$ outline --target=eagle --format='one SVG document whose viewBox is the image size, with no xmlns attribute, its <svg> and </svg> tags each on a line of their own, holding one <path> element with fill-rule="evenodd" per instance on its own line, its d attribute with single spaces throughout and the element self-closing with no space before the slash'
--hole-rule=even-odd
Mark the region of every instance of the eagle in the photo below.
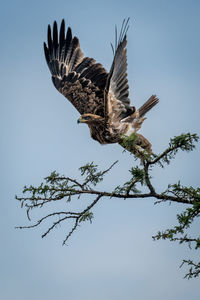
<svg viewBox="0 0 200 300">
<path fill-rule="evenodd" d="M 117 30 L 115 26 L 115 47 L 111 44 L 113 52 L 113 60 L 109 73 L 101 64 L 96 62 L 94 58 L 85 57 L 80 47 L 79 39 L 76 36 L 72 37 L 72 31 L 70 27 L 65 32 L 65 22 L 63 19 L 58 32 L 58 26 L 55 20 L 52 27 L 48 24 L 47 37 L 47 43 L 44 42 L 44 50 L 46 61 L 52 76 L 53 83 L 57 90 L 71 102 L 81 115 L 77 122 L 87 124 L 92 138 L 102 144 L 118 143 L 122 145 L 124 137 L 128 137 L 134 134 L 136 137 L 136 146 L 140 147 L 150 153 L 152 153 L 151 144 L 145 137 L 137 133 L 146 117 L 146 113 L 158 103 L 158 98 L 154 94 L 138 109 L 130 105 L 129 92 L 129 87 L 127 77 L 127 35 L 129 19 L 123 21 L 118 38 Z"/>
</svg>

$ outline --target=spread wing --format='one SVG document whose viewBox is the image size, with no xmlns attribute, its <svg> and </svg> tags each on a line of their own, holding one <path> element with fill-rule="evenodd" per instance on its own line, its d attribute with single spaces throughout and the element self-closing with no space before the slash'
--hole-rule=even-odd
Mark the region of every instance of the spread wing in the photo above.
<svg viewBox="0 0 200 300">
<path fill-rule="evenodd" d="M 72 37 L 71 29 L 69 26 L 66 35 L 65 32 L 65 23 L 63 19 L 60 27 L 59 38 L 58 35 L 58 30 L 57 23 L 54 21 L 53 30 L 48 25 L 48 36 L 47 34 L 48 44 L 44 43 L 44 49 L 46 60 L 52 76 L 52 80 L 55 86 L 58 90 L 61 93 L 73 104 L 80 114 L 89 113 L 97 114 L 104 117 L 104 90 L 108 74 L 101 64 L 98 64 L 93 58 L 85 57 L 81 51 L 79 41 L 77 37 Z"/>
<path fill-rule="evenodd" d="M 127 77 L 127 51 L 126 47 L 127 43 L 126 34 L 128 29 L 128 25 L 129 20 L 128 18 L 126 23 L 124 19 L 122 26 L 119 37 L 117 42 L 117 29 L 116 31 L 115 42 L 115 46 L 114 57 L 110 72 L 107 81 L 105 91 L 105 115 L 109 123 L 113 123 L 117 122 L 133 113 L 135 111 L 135 107 L 130 107 L 129 93 L 129 89 Z"/>
</svg>

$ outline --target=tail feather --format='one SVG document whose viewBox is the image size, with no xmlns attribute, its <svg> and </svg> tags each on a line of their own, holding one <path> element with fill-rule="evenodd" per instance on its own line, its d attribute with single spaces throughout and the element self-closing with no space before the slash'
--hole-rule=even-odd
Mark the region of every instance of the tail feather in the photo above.
<svg viewBox="0 0 200 300">
<path fill-rule="evenodd" d="M 139 109 L 139 116 L 142 117 L 152 108 L 159 102 L 159 99 L 155 96 L 157 95 L 152 95 Z"/>
</svg>

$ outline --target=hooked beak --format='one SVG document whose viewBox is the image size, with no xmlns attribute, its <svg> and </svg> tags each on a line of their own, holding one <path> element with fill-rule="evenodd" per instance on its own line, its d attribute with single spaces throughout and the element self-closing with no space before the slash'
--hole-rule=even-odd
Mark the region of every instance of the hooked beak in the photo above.
<svg viewBox="0 0 200 300">
<path fill-rule="evenodd" d="M 82 123 L 84 123 L 84 119 L 82 119 L 81 115 L 80 117 L 77 121 L 77 124 Z"/>
<path fill-rule="evenodd" d="M 81 115 L 80 117 L 77 121 L 77 124 L 82 123 L 86 123 L 85 119 L 81 118 L 83 117 Z"/>
</svg>

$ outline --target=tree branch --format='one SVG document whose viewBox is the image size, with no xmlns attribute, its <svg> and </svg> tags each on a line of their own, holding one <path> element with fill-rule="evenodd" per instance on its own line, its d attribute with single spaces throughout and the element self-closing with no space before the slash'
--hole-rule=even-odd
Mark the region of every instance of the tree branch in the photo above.
<svg viewBox="0 0 200 300">
<path fill-rule="evenodd" d="M 191 205 L 181 214 L 177 215 L 178 225 L 173 228 L 165 230 L 164 232 L 158 232 L 153 238 L 154 240 L 167 239 L 181 243 L 187 243 L 190 247 L 193 243 L 196 249 L 200 248 L 200 238 L 190 237 L 185 232 L 196 218 L 200 216 L 200 188 L 186 187 L 179 182 L 174 184 L 168 184 L 167 189 L 158 194 L 151 181 L 151 172 L 154 167 L 163 167 L 165 163 L 169 164 L 172 158 L 174 159 L 179 150 L 188 152 L 193 150 L 198 139 L 196 134 L 187 133 L 177 136 L 170 140 L 169 147 L 159 155 L 151 155 L 140 152 L 139 156 L 140 160 L 140 166 L 134 166 L 129 171 L 130 175 L 130 179 L 121 185 L 117 186 L 113 191 L 102 191 L 95 188 L 104 178 L 106 174 L 110 172 L 117 162 L 115 162 L 104 171 L 99 171 L 97 166 L 93 162 L 85 165 L 79 168 L 81 180 L 69 177 L 62 176 L 54 171 L 37 187 L 32 186 L 24 187 L 23 192 L 26 196 L 16 198 L 21 204 L 21 208 L 25 207 L 29 221 L 30 221 L 30 211 L 34 209 L 49 207 L 49 203 L 63 202 L 64 206 L 76 199 L 81 197 L 82 201 L 91 202 L 82 211 L 72 211 L 66 210 L 50 212 L 33 224 L 26 226 L 18 226 L 19 229 L 28 228 L 34 228 L 40 225 L 49 218 L 53 222 L 43 234 L 42 237 L 46 236 L 56 227 L 66 221 L 74 219 L 74 223 L 63 241 L 63 246 L 82 222 L 87 221 L 92 222 L 93 215 L 92 210 L 101 198 L 111 198 L 132 199 L 153 198 L 158 203 L 167 201 Z M 183 264 L 187 262 L 192 268 L 186 277 L 191 278 L 199 275 L 200 263 L 194 264 L 191 260 L 187 261 L 185 260 Z M 125 138 L 123 145 L 126 149 L 126 143 L 128 143 L 128 147 L 133 150 L 133 144 L 135 137 Z M 144 192 L 143 188 L 149 190 Z"/>
</svg>

